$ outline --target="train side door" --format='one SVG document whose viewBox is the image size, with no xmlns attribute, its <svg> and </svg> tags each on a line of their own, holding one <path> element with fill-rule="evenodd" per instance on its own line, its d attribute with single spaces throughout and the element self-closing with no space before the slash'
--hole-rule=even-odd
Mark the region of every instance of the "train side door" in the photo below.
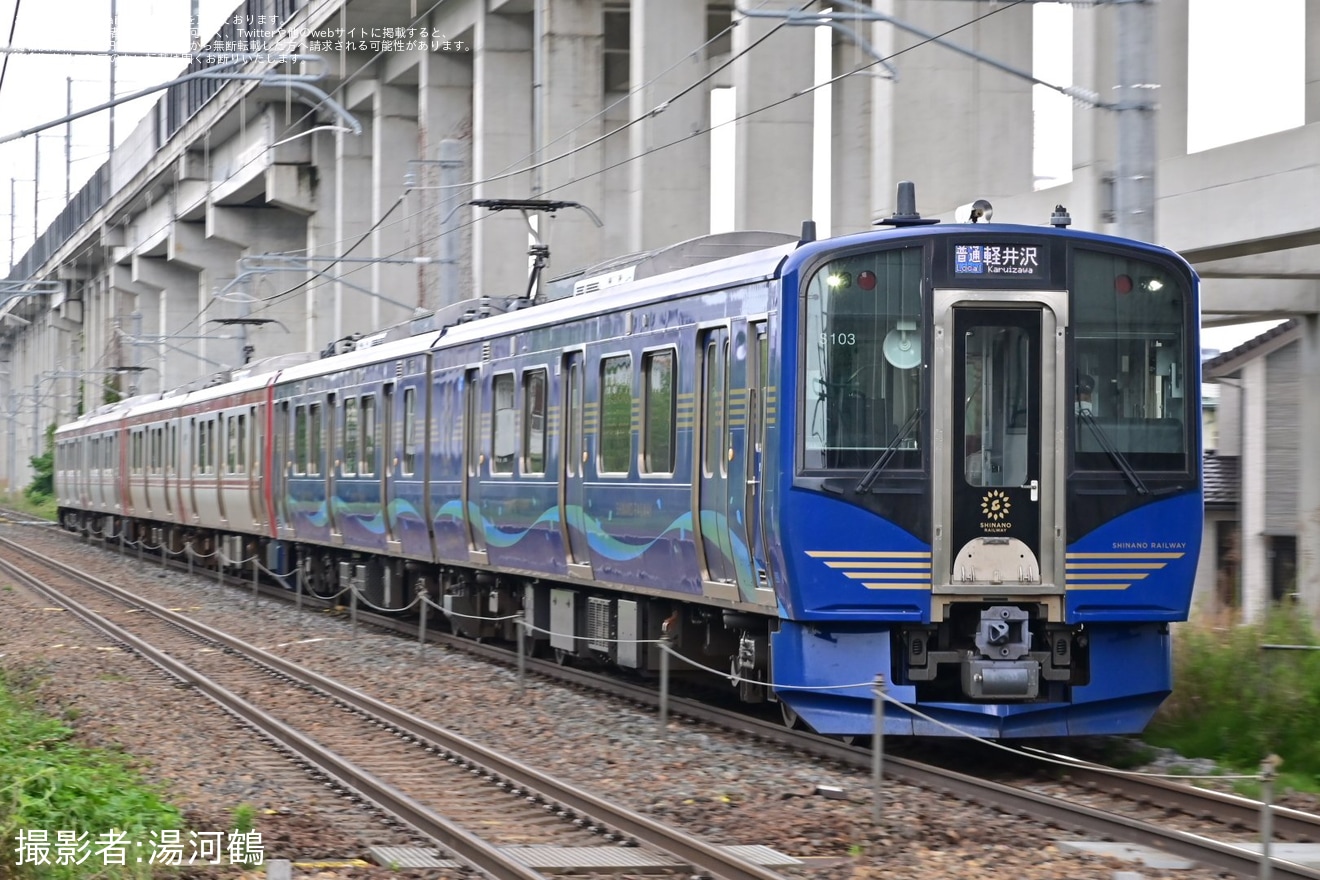
<svg viewBox="0 0 1320 880">
<path fill-rule="evenodd" d="M 265 525 L 269 516 L 265 503 L 264 490 L 264 474 L 261 466 L 264 444 L 266 403 L 260 403 L 255 406 L 248 406 L 246 433 L 241 432 L 240 456 L 246 463 L 246 475 L 249 492 L 249 506 L 254 524 Z"/>
<path fill-rule="evenodd" d="M 466 371 L 463 387 L 464 475 L 462 494 L 462 507 L 468 535 L 470 561 L 480 564 L 486 564 L 488 560 L 483 518 L 480 509 L 480 483 L 485 457 L 483 450 L 481 370 L 474 368 Z"/>
<path fill-rule="evenodd" d="M 197 494 L 198 484 L 202 479 L 201 453 L 205 448 L 202 444 L 202 426 L 196 416 L 188 419 L 184 440 L 187 461 L 184 471 L 187 488 L 188 519 L 195 523 L 199 521 L 199 512 Z"/>
<path fill-rule="evenodd" d="M 587 460 L 584 432 L 584 385 L 585 379 L 584 352 L 578 351 L 565 353 L 560 370 L 560 397 L 562 412 L 560 427 L 560 439 L 562 463 L 560 470 L 560 519 L 567 556 L 567 568 L 570 573 L 586 578 L 593 576 L 588 537 L 587 517 L 584 507 L 584 471 Z"/>
<path fill-rule="evenodd" d="M 294 536 L 293 525 L 288 504 L 289 498 L 288 484 L 294 470 L 290 451 L 294 448 L 291 436 L 293 422 L 290 411 L 290 400 L 282 399 L 276 402 L 271 473 L 278 493 L 275 497 L 275 514 L 278 520 L 278 536 L 288 540 Z"/>
<path fill-rule="evenodd" d="M 1064 420 L 1060 416 L 1066 299 L 1063 293 L 995 294 L 936 291 L 936 424 L 945 439 L 936 486 L 935 592 L 981 595 L 1010 589 L 1015 593 L 1053 594 L 1062 592 L 1062 533 L 1051 526 L 1062 511 L 1062 457 Z M 938 388 L 951 389 L 942 401 Z"/>
<path fill-rule="evenodd" d="M 312 403 L 309 410 L 310 443 L 309 458 L 309 468 L 318 468 L 308 473 L 323 475 L 323 494 L 330 531 L 330 539 L 337 544 L 342 544 L 344 540 L 338 514 L 337 494 L 338 488 L 338 476 L 335 463 L 340 459 L 340 430 L 338 423 L 341 416 L 336 394 L 330 392 L 324 399 L 324 403 Z"/>
<path fill-rule="evenodd" d="M 381 514 L 384 523 L 386 540 L 390 549 L 396 552 L 400 549 L 389 510 L 395 475 L 400 463 L 400 457 L 395 445 L 395 439 L 398 434 L 395 427 L 395 386 L 393 382 L 387 382 L 382 388 L 382 411 L 380 415 L 382 429 L 381 474 L 380 492 Z"/>
<path fill-rule="evenodd" d="M 764 520 L 764 470 L 763 461 L 767 415 L 769 360 L 769 341 L 766 321 L 755 321 L 748 324 L 746 352 L 747 421 L 745 462 L 747 475 L 745 489 L 748 545 L 752 561 L 753 595 L 759 604 L 775 607 L 776 597 L 770 579 Z"/>
<path fill-rule="evenodd" d="M 704 575 L 703 593 L 708 597 L 735 600 L 739 597 L 730 541 L 729 514 L 729 473 L 731 448 L 729 444 L 729 332 L 727 326 L 702 330 L 698 337 L 700 437 L 699 454 L 695 463 L 697 469 L 694 530 L 700 539 L 696 543 Z"/>
</svg>

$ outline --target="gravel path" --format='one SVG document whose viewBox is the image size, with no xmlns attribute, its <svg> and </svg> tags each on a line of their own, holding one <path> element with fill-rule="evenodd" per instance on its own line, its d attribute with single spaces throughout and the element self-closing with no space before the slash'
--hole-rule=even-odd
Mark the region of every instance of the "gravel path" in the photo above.
<svg viewBox="0 0 1320 880">
<path fill-rule="evenodd" d="M 254 614 L 249 594 L 74 543 L 61 535 L 5 525 L 1 533 L 55 558 L 97 571 L 101 576 L 391 702 L 497 749 L 513 752 L 560 777 L 660 820 L 704 833 L 715 843 L 768 845 L 805 863 L 780 870 L 786 877 L 816 878 L 993 878 L 1111 880 L 1118 871 L 1146 878 L 1201 880 L 1222 875 L 1211 870 L 1169 871 L 1062 851 L 1057 843 L 1076 836 L 897 783 L 887 784 L 882 824 L 872 827 L 869 777 L 861 773 L 675 720 L 662 738 L 653 715 L 531 678 L 520 698 L 515 673 L 433 645 L 420 658 L 415 644 L 362 629 L 354 640 L 345 620 L 264 600 Z M 0 664 L 13 678 L 36 682 L 40 702 L 50 713 L 65 715 L 87 743 L 121 748 L 136 757 L 148 777 L 162 781 L 195 830 L 223 831 L 240 803 L 254 806 L 267 857 L 303 860 L 362 857 L 371 843 L 399 843 L 399 832 L 378 821 L 364 821 L 360 807 L 308 784 L 302 768 L 268 751 L 261 740 L 160 677 L 142 673 L 143 662 L 106 646 L 87 630 L 17 588 L 0 588 L 0 611 L 5 617 Z M 294 870 L 299 878 L 430 878 L 439 874 L 417 870 L 308 868 Z M 234 869 L 207 868 L 189 877 L 244 877 Z M 817 785 L 843 788 L 844 800 L 815 795 Z"/>
</svg>

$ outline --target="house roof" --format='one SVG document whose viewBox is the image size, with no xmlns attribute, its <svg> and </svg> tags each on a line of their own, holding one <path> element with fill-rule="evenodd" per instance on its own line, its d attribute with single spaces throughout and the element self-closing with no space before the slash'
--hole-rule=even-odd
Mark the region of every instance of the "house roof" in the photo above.
<svg viewBox="0 0 1320 880">
<path fill-rule="evenodd" d="M 1217 506 L 1234 507 L 1238 504 L 1240 492 L 1240 465 L 1238 456 L 1222 456 L 1209 451 L 1203 458 L 1204 503 L 1208 506 Z"/>
<path fill-rule="evenodd" d="M 1298 319 L 1292 318 L 1224 353 L 1204 362 L 1202 366 L 1203 378 L 1208 381 L 1225 376 L 1231 376 L 1246 363 L 1280 348 L 1294 340 L 1300 333 Z"/>
</svg>

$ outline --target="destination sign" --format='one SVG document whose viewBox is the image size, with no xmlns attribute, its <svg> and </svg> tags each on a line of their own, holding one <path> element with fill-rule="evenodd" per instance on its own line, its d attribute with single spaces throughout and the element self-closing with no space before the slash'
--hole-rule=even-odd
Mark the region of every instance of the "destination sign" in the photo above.
<svg viewBox="0 0 1320 880">
<path fill-rule="evenodd" d="M 1048 271 L 1047 248 L 1033 244 L 1010 244 L 955 244 L 954 249 L 954 276 L 1013 276 L 1028 279 L 1044 279 Z"/>
</svg>

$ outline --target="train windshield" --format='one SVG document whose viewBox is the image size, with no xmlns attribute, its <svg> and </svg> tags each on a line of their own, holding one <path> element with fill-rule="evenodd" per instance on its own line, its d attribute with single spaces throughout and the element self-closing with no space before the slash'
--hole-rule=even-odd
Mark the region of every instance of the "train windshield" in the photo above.
<svg viewBox="0 0 1320 880">
<path fill-rule="evenodd" d="M 1083 470 L 1187 471 L 1194 397 L 1199 391 L 1190 364 L 1186 331 L 1191 293 L 1184 279 L 1163 266 L 1124 255 L 1076 250 L 1070 309 L 1074 340 L 1075 396 L 1075 465 Z"/>
<path fill-rule="evenodd" d="M 805 288 L 803 366 L 804 466 L 809 469 L 871 469 L 880 456 L 893 449 L 888 468 L 920 468 L 923 425 L 918 413 L 922 405 L 922 247 L 913 247 L 840 257 L 824 265 L 812 275 Z"/>
</svg>

